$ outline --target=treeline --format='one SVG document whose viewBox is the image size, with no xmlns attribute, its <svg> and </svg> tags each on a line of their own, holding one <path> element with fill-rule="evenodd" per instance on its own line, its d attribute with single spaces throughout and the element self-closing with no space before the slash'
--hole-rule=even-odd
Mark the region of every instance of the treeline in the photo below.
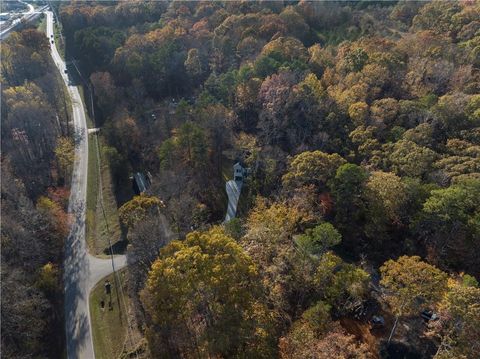
<svg viewBox="0 0 480 359">
<path fill-rule="evenodd" d="M 445 1 L 421 2 L 171 2 L 81 3 L 61 6 L 60 13 L 72 50 L 93 84 L 100 122 L 111 146 L 110 155 L 117 161 L 116 176 L 126 178 L 131 170 L 149 170 L 154 179 L 150 195 L 128 201 L 122 211 L 130 240 L 129 255 L 138 315 L 145 328 L 152 357 L 322 357 L 369 357 L 387 346 L 361 343 L 341 320 L 354 317 L 376 303 L 392 325 L 395 316 L 410 322 L 427 305 L 461 325 L 451 328 L 452 321 L 441 321 L 437 329 L 413 326 L 410 333 L 401 332 L 393 339 L 424 358 L 473 358 L 476 348 L 467 345 L 480 337 L 468 324 L 480 322 L 472 307 L 478 295 L 479 260 L 475 253 L 480 237 L 480 140 L 479 3 Z M 224 177 L 234 160 L 241 160 L 251 171 L 242 192 L 240 218 L 220 229 L 211 226 L 221 221 L 225 213 Z M 156 254 L 169 241 L 156 217 L 159 211 L 167 216 L 179 237 L 186 240 L 168 245 Z M 412 273 L 409 267 L 425 271 L 424 285 L 418 288 L 405 277 L 395 281 L 395 273 Z M 126 11 L 131 14 L 129 22 L 120 22 Z"/>
<path fill-rule="evenodd" d="M 68 235 L 69 221 L 66 213 L 69 194 L 68 184 L 70 179 L 74 156 L 73 141 L 70 136 L 68 105 L 64 87 L 49 54 L 49 41 L 44 34 L 32 29 L 11 33 L 1 46 L 2 110 L 1 207 L 2 211 L 1 240 L 2 301 L 1 306 L 2 356 L 6 358 L 44 357 L 58 358 L 64 354 L 63 292 L 62 269 L 64 239 Z"/>
</svg>

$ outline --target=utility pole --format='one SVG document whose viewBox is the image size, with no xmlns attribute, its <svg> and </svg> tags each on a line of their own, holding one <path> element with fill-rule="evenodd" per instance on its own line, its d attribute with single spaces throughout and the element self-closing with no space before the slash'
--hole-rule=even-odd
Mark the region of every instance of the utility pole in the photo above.
<svg viewBox="0 0 480 359">
<path fill-rule="evenodd" d="M 88 85 L 89 87 L 90 98 L 91 106 L 92 120 L 96 128 L 97 126 L 97 124 L 94 111 L 93 91 L 93 87 L 90 82 Z"/>
</svg>

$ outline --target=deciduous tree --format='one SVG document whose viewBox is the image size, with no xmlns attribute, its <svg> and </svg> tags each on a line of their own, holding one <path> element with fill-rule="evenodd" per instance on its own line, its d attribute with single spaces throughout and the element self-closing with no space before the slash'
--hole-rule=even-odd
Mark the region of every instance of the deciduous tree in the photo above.
<svg viewBox="0 0 480 359">
<path fill-rule="evenodd" d="M 437 359 L 460 358 L 467 358 L 474 357 L 480 349 L 479 345 L 480 341 L 480 288 L 476 285 L 465 284 L 455 280 L 450 279 L 448 283 L 448 290 L 440 305 L 440 333 L 442 341 L 434 358 Z"/>
<path fill-rule="evenodd" d="M 385 289 L 385 297 L 389 304 L 393 312 L 396 316 L 396 320 L 389 338 L 389 342 L 394 334 L 399 317 L 406 315 L 411 315 L 420 312 L 423 308 L 435 305 L 439 302 L 446 290 L 447 282 L 447 274 L 433 266 L 423 261 L 417 256 L 401 256 L 396 261 L 390 260 L 384 263 L 380 270 L 382 278 L 380 283 Z"/>
<path fill-rule="evenodd" d="M 352 358 L 359 359 L 372 359 L 373 357 L 366 344 L 358 342 L 353 335 L 347 334 L 341 327 L 339 323 L 333 322 L 329 327 L 329 332 L 323 335 L 317 335 L 303 323 L 303 319 L 294 323 L 293 327 L 286 337 L 282 337 L 279 344 L 280 352 L 280 358 L 285 359 L 298 359 L 302 358 L 323 359 L 337 358 L 342 359 Z"/>
<path fill-rule="evenodd" d="M 159 198 L 142 194 L 135 197 L 131 200 L 127 202 L 119 208 L 119 216 L 120 220 L 125 227 L 130 228 L 134 226 L 138 221 L 145 219 L 148 213 L 153 211 L 157 211 L 163 206 L 163 202 Z"/>
<path fill-rule="evenodd" d="M 339 167 L 346 162 L 342 157 L 335 153 L 333 154 L 328 154 L 321 151 L 306 151 L 294 157 L 291 161 L 287 172 L 282 178 L 284 185 L 293 187 L 308 184 L 313 184 L 320 187 L 324 186 L 328 180 L 332 178 Z"/>
<path fill-rule="evenodd" d="M 354 231 L 356 227 L 362 224 L 365 218 L 366 205 L 365 194 L 365 187 L 368 176 L 367 171 L 358 165 L 348 163 L 342 165 L 337 169 L 335 177 L 329 183 L 334 198 L 335 206 L 335 219 L 342 229 L 346 229 L 350 233 Z"/>
<path fill-rule="evenodd" d="M 55 149 L 55 154 L 59 165 L 59 169 L 61 172 L 63 177 L 68 184 L 72 173 L 75 156 L 75 151 L 74 144 L 72 139 L 67 137 L 60 137 L 57 141 L 57 145 Z"/>
<path fill-rule="evenodd" d="M 368 285 L 370 278 L 366 272 L 352 264 L 346 263 L 339 257 L 331 252 L 325 252 L 316 263 L 316 267 L 313 280 L 319 294 L 326 302 L 333 306 L 336 312 L 340 314 L 347 314 L 355 307 L 362 304 L 362 301 L 366 298 Z"/>
<path fill-rule="evenodd" d="M 406 200 L 406 194 L 405 187 L 401 180 L 401 178 L 392 173 L 387 172 L 375 171 L 370 176 L 366 184 L 366 195 L 368 202 L 368 206 L 370 229 L 373 230 L 372 235 L 376 232 L 376 229 L 381 230 L 383 227 L 393 223 L 400 223 L 402 216 L 402 209 Z"/>
<path fill-rule="evenodd" d="M 479 223 L 480 209 L 478 199 L 480 195 L 480 180 L 472 179 L 449 187 L 432 191 L 430 196 L 425 202 L 423 208 L 423 216 L 418 225 L 419 234 L 425 239 L 433 254 L 432 259 L 443 265 L 457 267 L 461 262 L 463 267 L 477 273 L 478 263 L 478 257 L 474 253 L 480 237 L 480 227 Z"/>
<path fill-rule="evenodd" d="M 184 242 L 174 241 L 161 250 L 159 257 L 152 266 L 142 298 L 152 322 L 147 334 L 154 355 L 168 355 L 169 349 L 173 347 L 175 351 L 188 356 L 203 352 L 208 354 L 232 357 L 242 357 L 253 348 L 258 349 L 259 357 L 269 357 L 272 353 L 271 349 L 258 346 L 259 342 L 268 343 L 269 334 L 262 331 L 262 317 L 256 314 L 265 310 L 257 300 L 260 294 L 257 269 L 250 258 L 236 242 L 219 228 L 214 228 L 207 232 L 191 232 Z M 152 343 L 151 340 L 160 340 L 162 343 Z"/>
<path fill-rule="evenodd" d="M 304 234 L 299 236 L 296 241 L 299 247 L 303 250 L 310 254 L 317 255 L 322 255 L 329 248 L 339 244 L 342 238 L 341 235 L 335 228 L 332 224 L 327 222 L 316 226 L 312 229 L 308 229 Z"/>
<path fill-rule="evenodd" d="M 401 140 L 396 142 L 393 148 L 393 152 L 390 155 L 390 160 L 393 164 L 393 168 L 398 175 L 413 177 L 421 177 L 426 175 L 432 171 L 432 165 L 439 156 L 434 151 L 426 147 L 420 146 L 411 141 Z"/>
</svg>

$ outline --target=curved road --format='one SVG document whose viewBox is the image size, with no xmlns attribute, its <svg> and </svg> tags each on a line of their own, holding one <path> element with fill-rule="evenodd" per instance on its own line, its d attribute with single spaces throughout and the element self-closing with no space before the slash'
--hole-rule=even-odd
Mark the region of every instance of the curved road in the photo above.
<svg viewBox="0 0 480 359">
<path fill-rule="evenodd" d="M 76 141 L 75 148 L 75 159 L 71 185 L 71 191 L 68 210 L 71 215 L 72 221 L 71 230 L 65 244 L 64 278 L 65 298 L 66 349 L 68 358 L 95 359 L 91 330 L 89 306 L 89 294 L 94 285 L 101 279 L 112 272 L 112 264 L 115 263 L 115 269 L 120 269 L 126 265 L 126 256 L 117 256 L 111 259 L 102 259 L 91 256 L 87 251 L 85 237 L 85 222 L 88 160 L 88 132 L 83 102 L 77 87 L 69 85 L 68 76 L 65 72 L 67 66 L 60 56 L 55 45 L 51 43 L 53 32 L 53 15 L 52 11 L 46 11 L 47 23 L 47 36 L 51 45 L 51 55 L 56 66 L 60 72 L 67 88 L 72 104 L 74 129 Z"/>
</svg>

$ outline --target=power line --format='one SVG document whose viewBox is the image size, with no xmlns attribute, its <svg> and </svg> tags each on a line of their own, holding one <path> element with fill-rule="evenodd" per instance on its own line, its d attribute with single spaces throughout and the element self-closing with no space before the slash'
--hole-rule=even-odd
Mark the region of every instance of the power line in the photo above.
<svg viewBox="0 0 480 359">
<path fill-rule="evenodd" d="M 130 341 L 131 347 L 135 349 L 131 331 L 130 322 L 128 316 L 128 310 L 125 299 L 125 295 L 116 271 L 115 267 L 112 244 L 110 238 L 110 230 L 108 225 L 108 221 L 106 216 L 104 204 L 103 199 L 103 188 L 101 172 L 100 159 L 100 154 L 98 140 L 98 134 L 96 134 L 96 145 L 97 165 L 98 175 L 97 180 L 99 189 L 99 193 L 100 203 L 107 230 L 108 236 L 107 236 L 109 245 L 111 262 L 112 266 L 113 274 L 116 285 L 117 299 L 119 302 L 119 310 L 121 311 L 121 303 L 123 300 L 123 305 L 125 313 L 127 324 L 127 335 Z M 73 63 L 80 76 L 88 86 L 89 84 L 85 80 L 79 70 L 74 61 Z M 93 119 L 95 123 L 93 108 L 93 99 L 91 91 L 90 93 L 91 96 L 92 112 Z M 118 287 L 120 290 L 122 300 L 118 299 Z M 138 354 L 136 350 L 135 351 L 135 355 L 138 359 Z M 60 32 L 60 36 L 63 42 L 63 37 Z M 52 13 L 56 16 L 55 12 Z M 57 20 L 58 23 L 58 17 Z"/>
<path fill-rule="evenodd" d="M 113 252 L 113 247 L 111 241 L 111 234 L 106 214 L 103 198 L 103 185 L 101 171 L 101 158 L 100 154 L 98 133 L 96 133 L 96 147 L 98 183 L 100 203 L 107 231 L 107 236 L 114 280 L 116 284 L 116 288 L 120 288 L 120 294 L 121 300 L 118 301 L 123 303 L 123 310 L 124 310 L 127 323 L 127 333 L 131 346 L 135 351 L 135 357 L 138 358 L 138 354 L 136 348 L 134 348 L 134 344 L 131 325 L 128 315 L 128 309 L 126 304 L 125 295 L 116 270 L 115 267 Z M 84 77 L 80 71 L 74 59 L 70 62 L 72 62 L 77 72 L 85 85 L 88 87 L 90 96 L 91 110 L 93 123 L 96 125 L 93 100 L 93 90 L 91 84 Z M 62 32 L 60 36 L 65 47 L 65 45 Z M 54 11 L 54 14 L 58 21 L 58 16 Z M 121 303 L 119 303 L 119 308 L 120 310 Z"/>
<path fill-rule="evenodd" d="M 120 281 L 118 277 L 118 274 L 115 268 L 113 252 L 113 248 L 110 237 L 111 233 L 109 227 L 103 200 L 103 187 L 101 171 L 101 160 L 99 146 L 99 142 L 98 133 L 95 133 L 96 141 L 97 171 L 98 177 L 97 177 L 99 192 L 100 203 L 107 231 L 107 237 L 109 245 L 109 249 L 114 279 L 116 284 L 116 288 L 119 288 L 120 290 L 122 300 L 118 300 L 123 303 L 123 305 L 127 323 L 127 334 L 129 338 L 131 347 L 134 348 L 134 344 L 131 331 L 131 327 L 130 322 L 128 316 L 128 309 L 126 303 L 122 285 L 120 285 Z M 93 96 L 91 84 L 85 79 L 80 71 L 77 66 L 75 60 L 71 60 L 74 66 L 85 85 L 89 87 L 90 96 L 92 113 L 92 119 L 95 126 L 96 126 L 96 121 L 94 111 L 93 100 Z M 136 358 L 139 358 L 136 349 L 135 354 Z M 120 303 L 119 304 L 119 310 L 120 308 Z"/>
<path fill-rule="evenodd" d="M 128 316 L 128 310 L 125 299 L 125 295 L 123 291 L 123 288 L 118 277 L 118 274 L 115 268 L 114 260 L 113 251 L 110 235 L 111 234 L 106 215 L 103 199 L 103 186 L 101 172 L 98 133 L 96 133 L 96 146 L 97 164 L 98 182 L 100 203 L 108 235 L 107 236 L 108 239 L 110 256 L 112 264 L 113 274 L 116 285 L 120 290 L 122 300 L 118 300 L 124 303 L 123 305 L 127 323 L 127 334 L 129 338 L 131 347 L 134 348 L 134 344 L 131 331 L 130 322 Z M 137 351 L 135 349 L 135 355 L 138 359 Z M 119 304 L 119 310 L 120 308 L 120 302 Z M 117 291 L 118 294 L 118 288 Z"/>
<path fill-rule="evenodd" d="M 100 203 L 107 231 L 107 236 L 109 247 L 110 256 L 112 265 L 113 274 L 118 294 L 118 287 L 120 290 L 120 297 L 123 299 L 118 301 L 123 303 L 124 310 L 127 323 L 127 335 L 128 335 L 131 347 L 135 350 L 135 354 L 136 358 L 139 358 L 135 347 L 134 349 L 134 342 L 132 337 L 130 321 L 128 315 L 128 309 L 126 304 L 125 295 L 123 291 L 123 287 L 120 282 L 120 279 L 118 278 L 118 274 L 115 268 L 113 252 L 113 247 L 111 241 L 111 234 L 106 214 L 103 198 L 103 186 L 101 170 L 101 161 L 99 145 L 98 131 L 95 134 L 96 143 L 97 169 L 97 176 L 98 183 Z M 93 97 L 92 92 L 90 87 L 90 93 L 92 109 L 92 113 L 93 121 L 96 127 L 96 120 L 94 116 L 93 107 Z M 78 72 L 78 67 L 74 64 Z M 119 310 L 121 304 L 119 302 Z"/>
</svg>

